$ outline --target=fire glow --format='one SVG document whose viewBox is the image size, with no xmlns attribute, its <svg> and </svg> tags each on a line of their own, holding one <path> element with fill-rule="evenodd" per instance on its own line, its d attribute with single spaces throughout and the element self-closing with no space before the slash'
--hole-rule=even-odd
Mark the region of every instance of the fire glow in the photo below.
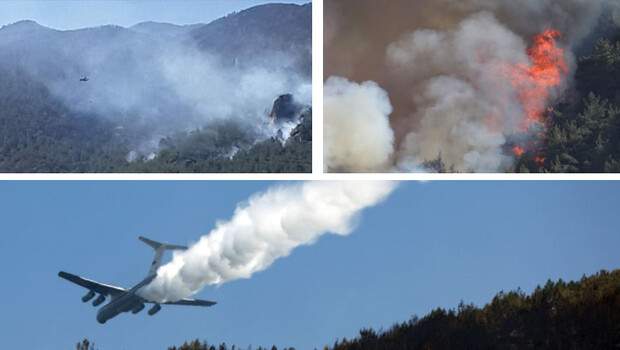
<svg viewBox="0 0 620 350">
<path fill-rule="evenodd" d="M 525 113 L 525 129 L 529 128 L 533 123 L 542 123 L 543 115 L 552 90 L 560 85 L 568 72 L 568 68 L 564 54 L 564 50 L 557 45 L 556 39 L 560 37 L 561 33 L 556 30 L 549 29 L 535 36 L 532 45 L 527 52 L 531 64 L 520 64 L 512 66 L 508 72 L 511 82 L 517 91 L 518 96 Z"/>
<path fill-rule="evenodd" d="M 548 29 L 534 37 L 533 42 L 527 52 L 530 62 L 529 64 L 520 64 L 509 66 L 507 70 L 508 77 L 517 92 L 519 101 L 524 111 L 523 123 L 521 127 L 524 132 L 528 131 L 534 124 L 544 128 L 544 122 L 543 117 L 553 90 L 561 85 L 568 72 L 568 66 L 566 62 L 564 50 L 557 45 L 557 39 L 562 36 L 558 30 Z M 513 149 L 514 156 L 519 157 L 525 153 L 524 148 L 516 145 Z M 544 158 L 537 157 L 537 164 L 544 163 Z"/>
<path fill-rule="evenodd" d="M 514 146 L 512 149 L 513 153 L 516 157 L 521 157 L 525 152 L 525 151 L 522 147 L 518 146 Z"/>
</svg>

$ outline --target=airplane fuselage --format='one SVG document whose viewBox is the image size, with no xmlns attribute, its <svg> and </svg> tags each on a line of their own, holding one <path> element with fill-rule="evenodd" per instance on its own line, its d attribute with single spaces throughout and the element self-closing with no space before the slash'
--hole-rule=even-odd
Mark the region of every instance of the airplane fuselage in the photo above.
<svg viewBox="0 0 620 350">
<path fill-rule="evenodd" d="M 100 308 L 100 309 L 97 313 L 97 321 L 102 324 L 111 319 L 122 313 L 131 311 L 136 310 L 135 314 L 144 308 L 143 299 L 133 293 L 128 292 L 112 299 L 109 303 Z"/>
<path fill-rule="evenodd" d="M 148 277 L 126 292 L 113 297 L 110 302 L 102 307 L 97 314 L 97 321 L 102 324 L 122 313 L 132 311 L 134 314 L 139 312 L 145 307 L 144 303 L 148 301 L 137 294 L 140 289 L 151 282 L 157 275 L 153 274 Z M 152 315 L 161 309 L 157 303 L 153 309 L 149 310 L 149 315 Z"/>
</svg>

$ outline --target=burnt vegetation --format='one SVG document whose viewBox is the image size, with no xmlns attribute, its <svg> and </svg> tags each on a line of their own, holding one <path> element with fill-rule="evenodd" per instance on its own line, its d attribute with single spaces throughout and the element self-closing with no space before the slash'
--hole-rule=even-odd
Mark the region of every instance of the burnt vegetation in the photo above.
<svg viewBox="0 0 620 350">
<path fill-rule="evenodd" d="M 519 172 L 586 172 L 590 173 L 613 172 L 620 172 L 620 27 L 614 19 L 611 11 L 607 11 L 601 18 L 597 27 L 584 46 L 578 49 L 577 69 L 573 88 L 560 100 L 558 104 L 549 110 L 546 120 L 546 128 L 538 145 L 517 159 L 515 170 Z"/>
</svg>

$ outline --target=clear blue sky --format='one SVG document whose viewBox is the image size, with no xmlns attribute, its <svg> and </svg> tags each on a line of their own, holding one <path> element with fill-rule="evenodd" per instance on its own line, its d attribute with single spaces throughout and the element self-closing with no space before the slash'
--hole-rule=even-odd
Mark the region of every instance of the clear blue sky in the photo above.
<svg viewBox="0 0 620 350">
<path fill-rule="evenodd" d="M 423 315 L 436 306 L 455 307 L 461 300 L 481 305 L 499 291 L 520 287 L 528 292 L 548 279 L 578 279 L 584 274 L 620 267 L 618 212 L 620 205 L 620 182 L 405 182 L 382 205 L 366 210 L 355 232 L 347 237 L 325 236 L 313 246 L 303 247 L 252 278 L 204 290 L 197 297 L 220 301 L 213 308 L 166 307 L 156 316 L 123 314 L 102 326 L 95 321 L 96 309 L 79 301 L 85 291 L 57 277 L 58 270 L 66 270 L 104 282 L 128 286 L 144 278 L 153 252 L 135 238 L 140 234 L 184 245 L 210 230 L 216 220 L 229 218 L 237 202 L 270 185 L 266 182 L 209 182 L 0 182 L 0 235 L 2 284 L 0 322 L 3 348 L 12 349 L 28 343 L 28 349 L 70 349 L 85 336 L 96 342 L 100 350 L 160 350 L 196 338 L 241 345 L 285 345 L 307 350 L 331 343 L 337 338 L 354 336 L 361 327 L 387 327 L 414 314 Z"/>
<path fill-rule="evenodd" d="M 177 0 L 173 1 L 163 0 L 90 0 L 86 1 L 60 0 L 2 0 L 0 4 L 0 25 L 7 24 L 26 19 L 34 20 L 43 25 L 57 29 L 73 29 L 111 24 L 120 25 L 126 27 L 145 21 L 167 22 L 177 24 L 207 23 L 235 11 L 266 3 L 296 3 L 301 4 L 310 2 L 310 0 L 279 0 L 275 1 L 261 0 Z"/>
</svg>

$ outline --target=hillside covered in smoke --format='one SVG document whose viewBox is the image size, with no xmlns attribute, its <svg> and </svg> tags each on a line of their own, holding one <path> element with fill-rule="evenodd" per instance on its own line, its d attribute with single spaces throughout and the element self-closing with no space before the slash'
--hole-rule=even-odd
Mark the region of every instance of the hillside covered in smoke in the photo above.
<svg viewBox="0 0 620 350">
<path fill-rule="evenodd" d="M 311 172 L 311 5 L 267 4 L 236 12 L 207 24 L 181 25 L 151 22 L 143 22 L 127 28 L 114 25 L 63 31 L 45 27 L 29 19 L 0 27 L 0 172 Z"/>
<path fill-rule="evenodd" d="M 592 172 L 617 171 L 620 148 L 618 85 L 620 28 L 620 7 L 618 2 L 605 0 L 460 1 L 442 0 L 430 2 L 392 1 L 388 4 L 371 1 L 334 0 L 325 3 L 325 110 L 324 133 L 326 170 L 334 172 L 509 172 L 522 171 L 545 172 Z"/>
</svg>

